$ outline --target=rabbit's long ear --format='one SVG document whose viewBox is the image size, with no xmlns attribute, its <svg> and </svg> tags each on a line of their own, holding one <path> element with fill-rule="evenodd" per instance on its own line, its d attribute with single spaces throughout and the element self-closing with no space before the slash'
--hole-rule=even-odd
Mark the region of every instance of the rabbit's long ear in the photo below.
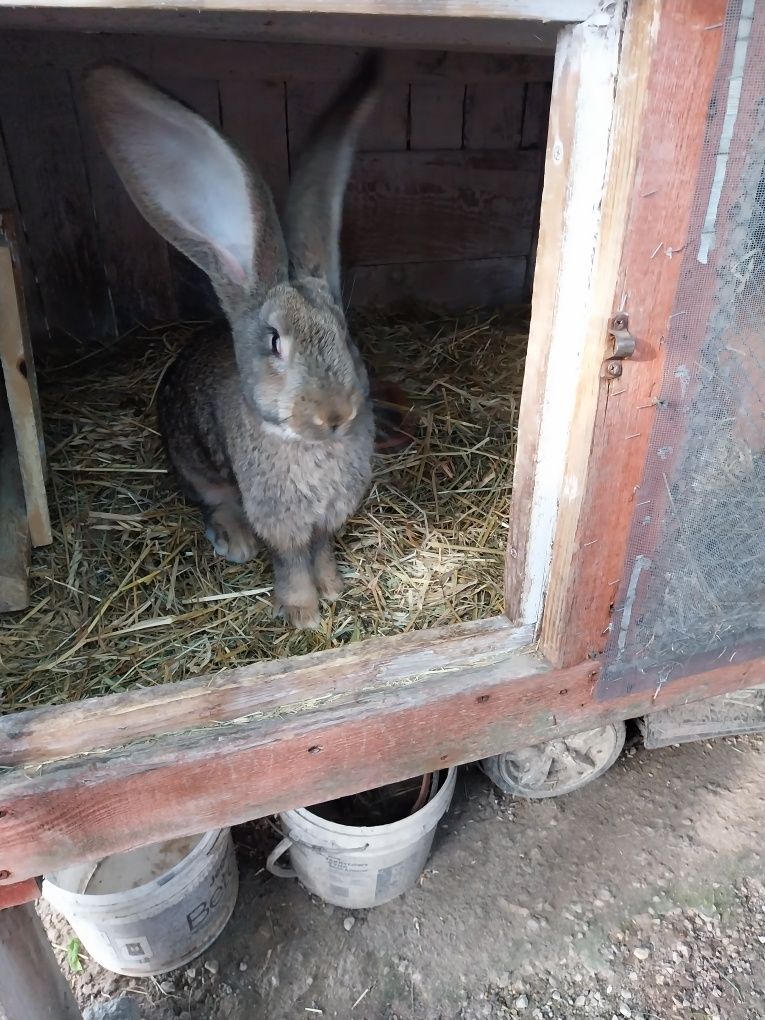
<svg viewBox="0 0 765 1020">
<path fill-rule="evenodd" d="M 288 252 L 294 275 L 321 278 L 328 284 L 337 302 L 341 299 L 339 239 L 342 215 L 343 197 L 350 171 L 355 145 L 359 132 L 377 97 L 380 69 L 380 56 L 371 52 L 365 59 L 358 73 L 321 120 L 298 164 L 290 185 L 284 217 L 284 226 Z"/>
<path fill-rule="evenodd" d="M 269 189 L 262 179 L 250 173 L 232 147 L 201 117 L 127 69 L 112 64 L 91 70 L 86 79 L 86 90 L 97 129 L 109 157 L 132 198 L 144 217 L 169 241 L 209 276 L 225 307 L 254 292 L 263 291 L 285 276 L 287 263 L 283 238 Z"/>
</svg>

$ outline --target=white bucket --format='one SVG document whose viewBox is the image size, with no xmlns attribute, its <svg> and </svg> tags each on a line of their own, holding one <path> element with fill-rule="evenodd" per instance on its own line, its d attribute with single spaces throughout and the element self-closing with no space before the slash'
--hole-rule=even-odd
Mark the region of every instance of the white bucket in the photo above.
<svg viewBox="0 0 765 1020">
<path fill-rule="evenodd" d="M 449 807 L 455 787 L 457 769 L 450 768 L 443 784 L 425 805 L 414 814 L 392 823 L 373 826 L 349 826 L 326 820 L 307 809 L 284 812 L 279 816 L 287 835 L 268 857 L 267 866 L 271 873 L 280 877 L 297 877 L 308 890 L 329 903 L 346 908 L 370 908 L 387 902 L 414 886 L 425 868 L 437 826 Z M 277 861 L 289 849 L 291 868 L 280 866 Z"/>
<path fill-rule="evenodd" d="M 106 969 L 128 976 L 156 975 L 178 968 L 200 954 L 218 937 L 232 914 L 238 893 L 238 871 L 229 828 L 163 842 L 105 858 L 100 862 L 69 867 L 45 877 L 42 892 L 49 903 L 63 913 L 88 953 Z"/>
</svg>

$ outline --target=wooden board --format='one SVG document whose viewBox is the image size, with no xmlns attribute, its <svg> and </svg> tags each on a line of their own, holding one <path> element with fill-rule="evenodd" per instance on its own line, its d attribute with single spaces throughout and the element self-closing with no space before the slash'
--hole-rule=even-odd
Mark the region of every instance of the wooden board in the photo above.
<svg viewBox="0 0 765 1020">
<path fill-rule="evenodd" d="M 27 237 L 34 240 L 33 264 L 43 301 L 46 319 L 55 339 L 114 335 L 116 328 L 94 215 L 92 199 L 82 152 L 79 127 L 69 75 L 64 71 L 29 68 L 18 78 L 7 64 L 0 60 L 0 115 L 8 153 L 21 220 Z"/>
<path fill-rule="evenodd" d="M 467 149 L 516 149 L 520 147 L 523 118 L 523 107 L 526 84 L 518 82 L 501 83 L 471 83 L 467 86 L 465 98 L 464 143 Z"/>
<path fill-rule="evenodd" d="M 31 878 L 14 885 L 4 886 L 0 887 L 0 911 L 36 901 L 40 896 L 40 888 L 36 879 Z"/>
<path fill-rule="evenodd" d="M 422 262 L 373 266 L 349 266 L 344 275 L 344 294 L 346 302 L 358 307 L 401 307 L 422 304 L 424 300 L 436 307 L 458 311 L 464 307 L 466 293 L 476 307 L 492 308 L 524 301 L 527 296 L 527 257 L 513 256 L 507 258 Z"/>
<path fill-rule="evenodd" d="M 480 259 L 529 254 L 535 217 L 540 154 L 531 152 L 462 152 L 359 154 L 346 194 L 343 239 L 344 261 L 351 265 L 372 265 L 461 259 Z"/>
<path fill-rule="evenodd" d="M 553 54 L 561 22 L 512 21 L 501 18 L 466 19 L 422 16 L 417 13 L 390 16 L 331 14 L 320 9 L 308 14 L 281 12 L 267 14 L 229 10 L 224 11 L 132 8 L 110 9 L 71 8 L 67 10 L 14 7 L 0 7 L 0 25 L 7 29 L 30 29 L 49 32 L 63 30 L 96 33 L 122 33 L 164 35 L 185 35 L 190 37 L 264 41 L 277 44 L 294 43 L 387 47 L 401 50 L 425 48 L 491 54 Z"/>
<path fill-rule="evenodd" d="M 14 232 L 11 217 L 5 216 L 0 221 L 0 361 L 7 400 L 15 436 L 15 442 L 24 495 L 29 536 L 35 546 L 48 545 L 52 539 L 45 485 L 45 466 L 41 419 L 36 380 L 34 361 L 23 312 L 23 299 L 20 283 L 20 272 L 14 265 Z"/>
<path fill-rule="evenodd" d="M 0 912 L 0 1014 L 6 1020 L 81 1020 L 81 1014 L 67 982 L 60 970 L 42 924 L 31 903 Z"/>
<path fill-rule="evenodd" d="M 584 20 L 597 11 L 599 4 L 593 0 L 475 0 L 458 5 L 451 0 L 419 0 L 416 11 L 420 17 L 447 17 L 455 19 L 499 18 L 513 20 L 574 22 Z M 0 0 L 0 8 L 11 7 L 61 11 L 81 7 L 110 10 L 123 9 L 145 9 L 150 10 L 169 9 L 197 11 L 204 10 L 309 14 L 316 11 L 316 3 L 297 0 L 203 0 L 137 0 Z M 322 9 L 327 13 L 346 15 L 373 15 L 378 18 L 399 15 L 409 15 L 412 11 L 409 0 L 323 0 Z"/>
<path fill-rule="evenodd" d="M 720 49 L 726 0 L 645 0 L 632 6 L 623 53 L 634 73 L 618 78 L 612 184 L 604 210 L 597 261 L 597 287 L 594 293 L 568 451 L 541 636 L 542 648 L 555 664 L 572 663 L 601 652 L 605 646 L 645 461 L 663 365 L 662 345 L 677 292 L 682 260 L 665 256 L 664 247 L 683 248 L 687 235 L 699 162 L 706 131 L 708 107 Z M 621 308 L 630 315 L 630 330 L 637 338 L 637 354 L 624 364 L 622 377 L 610 379 L 602 369 L 609 350 L 606 321 Z M 690 76 L 695 82 L 691 93 L 685 88 Z"/>
<path fill-rule="evenodd" d="M 0 386 L 0 613 L 18 611 L 28 606 L 30 597 L 29 584 L 30 542 L 25 499 L 13 426 L 4 388 Z"/>
<path fill-rule="evenodd" d="M 607 191 L 611 124 L 614 117 L 614 87 L 618 69 L 622 29 L 619 7 L 615 7 L 605 26 L 585 24 L 563 31 L 556 54 L 533 287 L 531 324 L 520 413 L 506 567 L 506 603 L 509 618 L 536 626 L 540 620 L 548 581 L 557 514 L 564 483 L 566 450 L 576 410 L 572 382 L 581 378 L 597 387 L 582 364 L 588 319 L 607 316 L 611 306 L 593 311 L 594 255 L 601 233 L 604 195 Z"/>
<path fill-rule="evenodd" d="M 466 85 L 458 82 L 437 85 L 417 84 L 411 87 L 410 106 L 410 126 L 409 133 L 411 150 L 460 150 L 463 146 L 464 113 Z"/>
<path fill-rule="evenodd" d="M 454 654 L 441 652 L 438 642 L 410 656 L 403 637 L 395 659 L 385 660 L 376 648 L 366 663 L 374 678 L 364 681 L 365 644 L 342 650 L 352 658 L 344 663 L 339 652 L 321 653 L 279 677 L 263 695 L 265 677 L 252 672 L 238 691 L 227 687 L 231 673 L 207 678 L 207 694 L 198 687 L 190 703 L 182 695 L 170 713 L 192 719 L 192 728 L 144 739 L 100 754 L 97 750 L 59 762 L 12 770 L 0 776 L 0 868 L 8 885 L 77 861 L 93 859 L 145 843 L 215 827 L 313 803 L 623 719 L 753 685 L 765 666 L 765 648 L 741 649 L 741 660 L 719 662 L 685 663 L 681 670 L 634 676 L 617 699 L 601 699 L 594 693 L 600 665 L 589 661 L 558 671 L 522 644 L 529 633 L 489 620 Z M 244 710 L 260 705 L 256 711 L 216 725 L 197 725 L 216 700 L 231 712 L 237 699 Z M 159 711 L 170 705 L 177 690 L 167 686 L 159 690 Z M 146 731 L 149 721 L 145 705 L 132 729 Z M 498 627 L 505 627 L 504 649 L 498 649 Z M 104 698 L 102 706 L 109 715 L 111 698 Z M 159 716 L 154 730 L 168 726 Z M 194 702 L 201 711 L 194 726 Z M 409 643 L 424 636 L 406 635 Z"/>
</svg>

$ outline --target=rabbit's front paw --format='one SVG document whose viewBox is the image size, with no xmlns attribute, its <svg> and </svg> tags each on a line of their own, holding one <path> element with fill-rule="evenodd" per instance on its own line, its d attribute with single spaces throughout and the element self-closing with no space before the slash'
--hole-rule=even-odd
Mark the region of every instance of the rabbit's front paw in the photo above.
<svg viewBox="0 0 765 1020">
<path fill-rule="evenodd" d="M 314 604 L 301 606 L 289 605 L 274 605 L 274 615 L 283 619 L 293 628 L 300 630 L 318 629 L 321 623 L 318 601 Z"/>
<path fill-rule="evenodd" d="M 233 563 L 240 564 L 246 563 L 254 557 L 257 551 L 257 541 L 239 505 L 226 503 L 217 507 L 210 513 L 205 534 L 218 555 Z"/>
<path fill-rule="evenodd" d="M 334 563 L 317 565 L 316 574 L 316 584 L 320 596 L 328 601 L 333 602 L 340 598 L 344 588 L 344 582 Z"/>
</svg>

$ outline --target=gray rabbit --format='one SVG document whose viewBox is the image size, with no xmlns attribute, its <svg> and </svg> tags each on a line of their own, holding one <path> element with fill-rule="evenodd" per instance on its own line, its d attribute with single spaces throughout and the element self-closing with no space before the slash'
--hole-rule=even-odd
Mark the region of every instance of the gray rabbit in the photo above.
<svg viewBox="0 0 765 1020">
<path fill-rule="evenodd" d="M 117 66 L 102 66 L 88 73 L 86 88 L 97 129 L 111 161 L 141 213 L 164 237 L 209 275 L 230 325 L 230 332 L 201 337 L 185 347 L 164 375 L 158 394 L 158 420 L 169 458 L 187 496 L 202 507 L 208 536 L 217 554 L 242 564 L 256 553 L 256 535 L 270 551 L 275 572 L 274 611 L 299 629 L 319 625 L 319 597 L 335 600 L 343 590 L 332 547 L 335 533 L 359 505 L 370 483 L 374 432 L 367 374 L 347 327 L 341 302 L 339 244 L 343 197 L 358 133 L 376 98 L 379 60 L 372 54 L 321 121 L 292 178 L 281 228 L 267 184 L 204 119 L 132 72 Z"/>
</svg>

